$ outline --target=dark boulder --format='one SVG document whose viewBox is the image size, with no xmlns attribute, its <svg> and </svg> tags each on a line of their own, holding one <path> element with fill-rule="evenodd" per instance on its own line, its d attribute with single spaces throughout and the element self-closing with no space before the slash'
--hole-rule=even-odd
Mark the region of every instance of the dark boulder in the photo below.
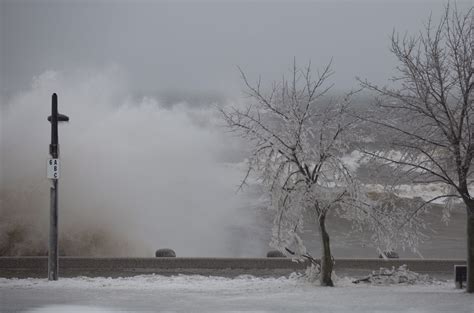
<svg viewBox="0 0 474 313">
<path fill-rule="evenodd" d="M 383 252 L 387 258 L 392 259 L 398 259 L 399 257 L 398 253 L 397 253 L 394 251 L 385 251 Z M 379 258 L 384 258 L 382 254 L 379 254 Z"/>
<path fill-rule="evenodd" d="M 272 250 L 267 253 L 266 257 L 270 258 L 283 257 L 287 257 L 280 251 L 276 250 Z"/>
<path fill-rule="evenodd" d="M 175 251 L 171 249 L 166 248 L 164 249 L 159 249 L 155 252 L 155 256 L 158 257 L 176 257 L 176 255 Z"/>
</svg>

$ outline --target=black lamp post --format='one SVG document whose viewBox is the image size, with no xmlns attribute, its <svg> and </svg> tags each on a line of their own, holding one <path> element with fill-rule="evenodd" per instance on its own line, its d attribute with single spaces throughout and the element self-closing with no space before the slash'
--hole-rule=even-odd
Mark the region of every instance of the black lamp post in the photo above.
<svg viewBox="0 0 474 313">
<path fill-rule="evenodd" d="M 50 165 L 55 165 L 54 169 L 58 172 L 51 178 L 53 184 L 50 190 L 50 225 L 49 242 L 48 265 L 48 280 L 58 280 L 58 190 L 59 168 L 59 152 L 58 129 L 58 122 L 69 121 L 69 117 L 58 113 L 57 93 L 52 94 L 52 106 L 51 115 L 48 119 L 51 123 L 51 143 L 49 147 L 49 151 L 52 158 L 50 161 Z"/>
</svg>

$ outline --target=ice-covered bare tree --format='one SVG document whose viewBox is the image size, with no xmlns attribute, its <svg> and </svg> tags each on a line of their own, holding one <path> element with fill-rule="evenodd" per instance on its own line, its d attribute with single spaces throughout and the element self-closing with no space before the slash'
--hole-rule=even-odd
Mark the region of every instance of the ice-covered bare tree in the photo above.
<svg viewBox="0 0 474 313">
<path fill-rule="evenodd" d="M 251 177 L 257 177 L 266 189 L 270 197 L 270 206 L 275 212 L 272 241 L 271 245 L 283 252 L 294 257 L 310 257 L 307 253 L 300 235 L 303 230 L 304 215 L 310 215 L 319 227 L 321 243 L 320 282 L 322 286 L 333 286 L 332 277 L 333 261 L 326 221 L 330 212 L 361 222 L 378 220 L 371 212 L 372 206 L 366 204 L 365 194 L 350 168 L 343 162 L 343 157 L 350 149 L 351 137 L 356 138 L 356 121 L 349 113 L 349 95 L 338 101 L 331 101 L 327 95 L 332 85 L 327 82 L 332 74 L 330 62 L 323 70 L 314 74 L 310 64 L 302 70 L 294 64 L 288 80 L 284 77 L 281 81 L 273 83 L 267 91 L 263 90 L 259 79 L 255 85 L 250 84 L 245 74 L 241 71 L 242 77 L 250 100 L 245 107 L 234 107 L 220 110 L 231 131 L 248 140 L 253 151 L 248 159 L 248 171 L 243 184 Z M 373 227 L 374 231 L 383 231 L 385 227 Z"/>
<path fill-rule="evenodd" d="M 398 176 L 419 184 L 437 183 L 444 186 L 444 192 L 427 201 L 411 214 L 410 218 L 415 218 L 426 209 L 426 205 L 444 198 L 448 204 L 457 198 L 465 204 L 467 225 L 467 253 L 468 275 L 467 292 L 474 293 L 474 197 L 472 193 L 473 175 L 472 163 L 474 155 L 474 106 L 473 102 L 474 76 L 474 23 L 473 8 L 463 11 L 447 6 L 439 22 L 434 24 L 430 18 L 424 30 L 414 36 L 393 34 L 391 40 L 391 51 L 398 61 L 397 73 L 394 79 L 394 87 L 380 87 L 367 81 L 360 80 L 362 86 L 374 91 L 379 95 L 371 116 L 364 117 L 375 125 L 381 126 L 387 133 L 392 150 L 377 151 L 373 150 L 367 152 L 380 161 L 390 164 L 398 172 Z M 406 223 L 412 222 L 408 218 Z"/>
</svg>

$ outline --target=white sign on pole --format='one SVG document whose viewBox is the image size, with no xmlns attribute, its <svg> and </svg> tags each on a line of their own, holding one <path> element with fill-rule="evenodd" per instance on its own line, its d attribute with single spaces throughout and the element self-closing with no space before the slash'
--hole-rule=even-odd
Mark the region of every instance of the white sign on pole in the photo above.
<svg viewBox="0 0 474 313">
<path fill-rule="evenodd" d="M 60 164 L 59 159 L 48 159 L 47 164 L 47 178 L 52 179 L 58 179 L 59 177 Z"/>
</svg>

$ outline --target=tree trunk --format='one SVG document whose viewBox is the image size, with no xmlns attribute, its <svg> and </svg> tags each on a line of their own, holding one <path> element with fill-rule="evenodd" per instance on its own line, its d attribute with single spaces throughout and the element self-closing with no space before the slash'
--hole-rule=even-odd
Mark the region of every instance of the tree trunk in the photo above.
<svg viewBox="0 0 474 313">
<path fill-rule="evenodd" d="M 330 241 L 329 236 L 326 230 L 325 222 L 326 216 L 322 214 L 319 218 L 319 226 L 321 237 L 321 244 L 322 242 L 321 251 L 321 269 L 320 282 L 321 286 L 334 286 L 331 276 L 333 268 L 333 264 L 332 257 L 330 249 Z"/>
<path fill-rule="evenodd" d="M 471 203 L 467 208 L 467 284 L 466 291 L 469 293 L 474 293 L 474 203 Z"/>
</svg>

